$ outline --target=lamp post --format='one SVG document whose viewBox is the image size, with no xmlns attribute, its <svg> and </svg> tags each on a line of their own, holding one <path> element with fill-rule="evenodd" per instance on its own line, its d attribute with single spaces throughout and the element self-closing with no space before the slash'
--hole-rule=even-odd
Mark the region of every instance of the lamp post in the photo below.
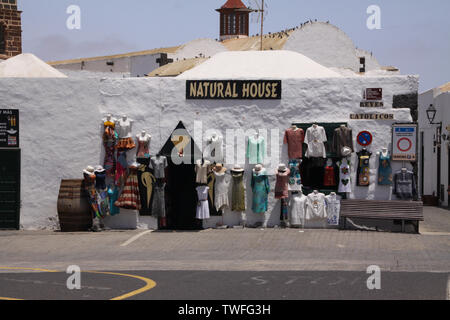
<svg viewBox="0 0 450 320">
<path fill-rule="evenodd" d="M 428 120 L 429 120 L 430 125 L 440 125 L 438 126 L 440 127 L 436 128 L 436 133 L 434 139 L 434 148 L 437 148 L 437 193 L 440 204 L 442 194 L 441 193 L 441 142 L 442 126 L 442 122 L 434 122 L 437 112 L 437 110 L 433 104 L 430 104 L 430 107 L 426 110 Z"/>
</svg>

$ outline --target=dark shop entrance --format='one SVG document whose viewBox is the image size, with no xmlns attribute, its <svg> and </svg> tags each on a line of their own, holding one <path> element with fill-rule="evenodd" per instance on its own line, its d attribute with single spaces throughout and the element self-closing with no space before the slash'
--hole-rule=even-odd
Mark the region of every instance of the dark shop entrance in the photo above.
<svg viewBox="0 0 450 320">
<path fill-rule="evenodd" d="M 0 229 L 7 230 L 20 228 L 20 187 L 21 149 L 0 149 Z"/>
<path fill-rule="evenodd" d="M 180 122 L 161 150 L 160 154 L 167 157 L 168 163 L 166 193 L 167 221 L 167 225 L 159 229 L 174 230 L 202 230 L 202 222 L 196 218 L 196 209 L 198 200 L 196 192 L 195 175 L 195 161 L 203 156 L 182 122 Z M 181 160 L 189 163 L 180 164 Z"/>
</svg>

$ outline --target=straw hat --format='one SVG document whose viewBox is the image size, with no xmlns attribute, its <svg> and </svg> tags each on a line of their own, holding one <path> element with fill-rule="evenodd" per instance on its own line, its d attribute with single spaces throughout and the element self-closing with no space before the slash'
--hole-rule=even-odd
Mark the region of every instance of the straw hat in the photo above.
<svg viewBox="0 0 450 320">
<path fill-rule="evenodd" d="M 256 165 L 254 169 L 256 169 L 254 170 L 258 172 L 261 171 L 263 168 L 263 166 L 259 164 L 257 165 Z"/>
<path fill-rule="evenodd" d="M 95 170 L 94 167 L 90 166 L 87 166 L 86 169 L 83 170 L 83 173 L 85 173 L 89 175 L 94 174 Z"/>
<path fill-rule="evenodd" d="M 235 165 L 233 169 L 233 171 L 241 172 L 245 170 L 239 165 Z"/>
<path fill-rule="evenodd" d="M 106 170 L 100 165 L 99 165 L 95 167 L 95 172 L 103 172 Z"/>
<path fill-rule="evenodd" d="M 287 170 L 287 168 L 285 164 L 280 164 L 278 167 L 278 171 L 282 172 L 286 172 Z"/>
</svg>

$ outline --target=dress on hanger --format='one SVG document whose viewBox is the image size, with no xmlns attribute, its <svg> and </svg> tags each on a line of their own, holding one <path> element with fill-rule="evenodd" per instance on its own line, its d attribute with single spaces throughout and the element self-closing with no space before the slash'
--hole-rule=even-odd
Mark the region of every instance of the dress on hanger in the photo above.
<svg viewBox="0 0 450 320">
<path fill-rule="evenodd" d="M 378 182 L 379 185 L 392 185 L 393 181 L 392 169 L 391 164 L 391 155 L 389 152 L 385 155 L 382 153 L 380 153 L 379 158 Z"/>
<path fill-rule="evenodd" d="M 301 193 L 298 193 L 293 195 L 290 201 L 290 211 L 289 220 L 291 225 L 293 226 L 297 226 L 304 225 L 304 220 L 305 216 L 306 206 L 307 197 Z"/>
<path fill-rule="evenodd" d="M 329 225 L 339 225 L 340 212 L 341 202 L 341 197 L 338 195 L 330 195 L 326 196 L 326 203 L 327 207 L 326 209 L 328 218 L 327 219 L 328 226 Z"/>
<path fill-rule="evenodd" d="M 351 129 L 347 127 L 340 127 L 334 130 L 332 149 L 332 152 L 336 154 L 338 158 L 343 158 L 342 151 L 342 147 L 346 147 L 350 148 L 353 153 L 354 147 L 352 129 Z"/>
<path fill-rule="evenodd" d="M 373 154 L 366 149 L 364 149 L 357 153 L 357 154 L 359 158 L 358 166 L 357 183 L 358 186 L 368 187 L 370 184 L 370 157 Z"/>
<path fill-rule="evenodd" d="M 289 185 L 290 171 L 288 168 L 285 172 L 281 172 L 277 171 L 276 177 L 275 194 L 275 198 L 278 199 L 284 199 L 289 198 Z"/>
<path fill-rule="evenodd" d="M 205 186 L 200 186 L 196 188 L 198 197 L 198 201 L 196 213 L 196 218 L 202 220 L 209 219 L 210 217 L 209 207 L 208 203 L 208 199 L 209 187 Z"/>
<path fill-rule="evenodd" d="M 334 187 L 337 185 L 336 180 L 334 167 L 332 166 L 327 166 L 325 167 L 324 182 L 324 186 L 327 187 Z"/>
<path fill-rule="evenodd" d="M 253 212 L 258 214 L 261 213 L 265 213 L 268 209 L 268 195 L 270 191 L 270 187 L 269 180 L 267 174 L 266 169 L 263 169 L 259 172 L 253 170 L 251 184 L 253 195 L 252 208 Z"/>
<path fill-rule="evenodd" d="M 339 185 L 338 192 L 341 193 L 351 193 L 352 191 L 351 178 L 351 167 L 349 161 L 345 158 L 340 162 L 338 162 L 339 168 Z"/>
<path fill-rule="evenodd" d="M 166 157 L 161 155 L 162 156 L 155 156 L 151 158 L 150 163 L 150 168 L 154 170 L 154 175 L 156 179 L 164 179 L 165 177 L 165 170 L 168 166 L 168 161 Z"/>
<path fill-rule="evenodd" d="M 104 163 L 103 167 L 105 168 L 106 172 L 109 177 L 114 177 L 116 169 L 115 147 L 118 139 L 118 135 L 115 130 L 115 123 L 110 121 L 105 121 L 104 123 L 103 144 L 105 151 Z"/>
<path fill-rule="evenodd" d="M 163 218 L 167 217 L 166 216 L 166 211 L 165 192 L 165 188 L 166 184 L 161 180 L 156 180 L 153 190 L 152 214 L 152 216 Z"/>
<path fill-rule="evenodd" d="M 285 131 L 284 138 L 284 144 L 288 144 L 288 153 L 289 159 L 301 159 L 303 156 L 303 144 L 305 139 L 305 135 L 303 129 L 299 128 L 295 130 L 292 128 L 290 128 Z"/>
<path fill-rule="evenodd" d="M 128 164 L 126 154 L 127 156 L 127 151 L 118 151 L 117 155 L 118 159 L 117 160 L 116 167 L 115 184 L 121 188 L 124 185 L 126 177 Z"/>
<path fill-rule="evenodd" d="M 130 172 L 126 180 L 124 188 L 119 198 L 115 203 L 115 206 L 126 209 L 137 210 L 141 209 L 140 197 L 138 181 L 137 176 L 137 167 L 130 167 Z"/>
<path fill-rule="evenodd" d="M 258 138 L 251 136 L 248 138 L 247 153 L 247 157 L 249 160 L 249 164 L 254 164 L 252 165 L 260 164 L 264 164 L 265 157 L 266 153 L 266 143 L 265 139 L 262 135 Z"/>
<path fill-rule="evenodd" d="M 317 194 L 313 192 L 307 196 L 306 207 L 306 220 L 310 220 L 316 218 L 327 218 L 325 195 L 321 193 Z"/>
<path fill-rule="evenodd" d="M 324 144 L 327 140 L 326 132 L 324 128 L 320 126 L 313 126 L 308 128 L 305 136 L 305 143 L 309 144 L 306 153 L 306 157 L 311 158 L 326 158 L 326 149 Z"/>
<path fill-rule="evenodd" d="M 238 212 L 242 212 L 246 211 L 245 195 L 244 176 L 244 171 L 240 172 L 241 171 L 231 171 L 232 179 L 232 211 Z"/>
<path fill-rule="evenodd" d="M 394 179 L 394 187 L 393 192 L 399 199 L 404 200 L 413 200 L 416 195 L 417 197 L 417 189 L 415 177 L 412 171 L 407 170 L 405 171 L 399 171 L 395 174 Z"/>
<path fill-rule="evenodd" d="M 109 187 L 107 192 L 108 192 L 109 205 L 110 213 L 111 217 L 120 213 L 120 208 L 117 207 L 113 204 L 118 200 L 119 194 L 119 192 L 117 187 L 111 188 L 113 187 Z"/>
<path fill-rule="evenodd" d="M 137 158 L 149 158 L 150 156 L 150 140 L 147 135 L 146 137 L 143 141 L 141 137 L 137 139 L 138 143 Z"/>
<path fill-rule="evenodd" d="M 215 181 L 214 187 L 215 195 L 214 199 L 216 210 L 219 211 L 230 206 L 229 201 L 228 191 L 229 189 L 229 181 L 227 181 L 227 177 L 226 173 L 218 173 L 214 171 Z"/>
</svg>

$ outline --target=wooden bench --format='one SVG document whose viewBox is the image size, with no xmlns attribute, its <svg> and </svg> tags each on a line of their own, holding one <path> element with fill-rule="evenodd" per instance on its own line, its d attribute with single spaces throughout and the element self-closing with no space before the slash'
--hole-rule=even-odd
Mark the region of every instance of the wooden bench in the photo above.
<svg viewBox="0 0 450 320">
<path fill-rule="evenodd" d="M 405 221 L 412 221 L 416 222 L 415 228 L 417 233 L 419 233 L 419 221 L 424 221 L 423 208 L 423 202 L 419 201 L 388 201 L 366 200 L 342 200 L 341 205 L 341 211 L 340 216 L 343 221 L 343 228 L 346 229 L 347 225 L 347 218 L 356 218 L 384 220 L 397 220 L 402 222 L 402 232 L 405 232 Z"/>
</svg>

